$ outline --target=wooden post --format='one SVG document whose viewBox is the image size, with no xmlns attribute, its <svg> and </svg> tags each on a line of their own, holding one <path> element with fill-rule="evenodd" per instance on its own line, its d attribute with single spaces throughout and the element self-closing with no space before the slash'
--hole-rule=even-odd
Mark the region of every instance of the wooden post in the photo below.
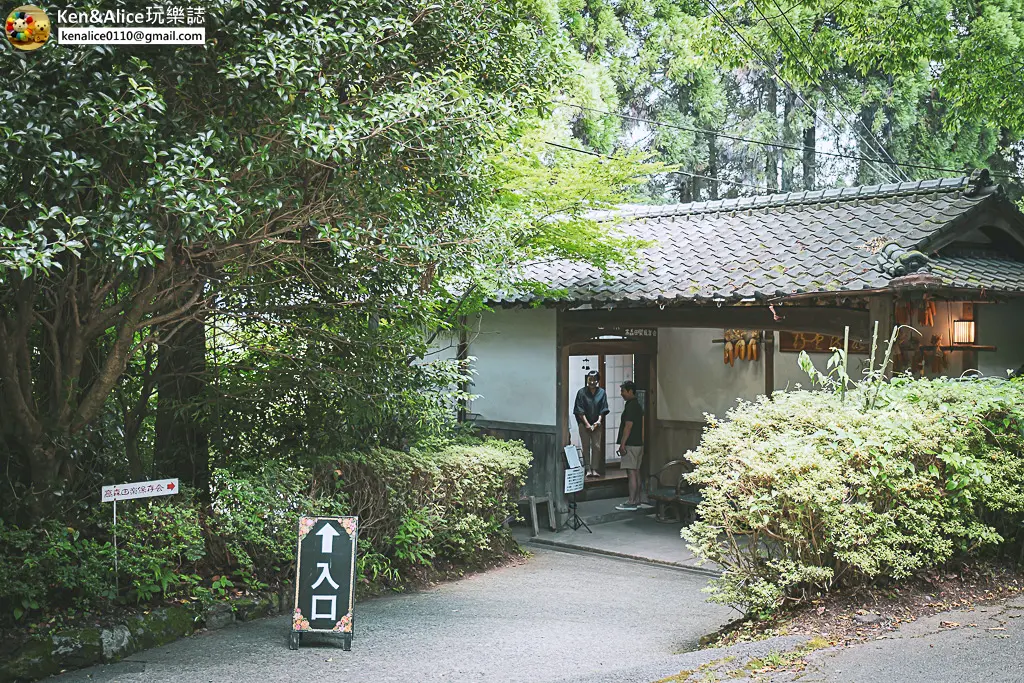
<svg viewBox="0 0 1024 683">
<path fill-rule="evenodd" d="M 467 317 L 463 315 L 458 317 L 459 331 L 459 340 L 457 349 L 456 360 L 460 362 L 460 368 L 468 358 L 468 342 Z M 461 423 L 465 422 L 467 418 L 468 407 L 466 398 L 463 396 L 459 401 L 459 405 L 457 415 L 457 421 Z M 468 380 L 464 380 L 460 385 L 460 391 L 464 394 L 468 393 L 469 387 Z"/>
<path fill-rule="evenodd" d="M 556 434 L 554 441 L 554 448 L 544 488 L 550 487 L 552 499 L 549 503 L 549 510 L 557 525 L 559 521 L 558 516 L 567 509 L 563 478 L 564 470 L 562 452 L 563 447 L 570 443 L 568 419 L 569 408 L 568 385 L 569 370 L 568 365 L 568 355 L 564 348 L 564 318 L 562 309 L 556 308 Z"/>
<path fill-rule="evenodd" d="M 770 399 L 775 387 L 774 356 L 775 347 L 774 338 L 775 331 L 771 330 L 762 330 L 762 338 L 764 341 L 763 355 L 765 364 L 765 394 Z"/>
</svg>

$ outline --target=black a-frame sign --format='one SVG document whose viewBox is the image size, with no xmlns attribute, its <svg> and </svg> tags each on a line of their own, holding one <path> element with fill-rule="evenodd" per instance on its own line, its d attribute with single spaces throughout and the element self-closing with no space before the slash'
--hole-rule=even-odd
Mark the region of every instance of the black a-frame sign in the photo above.
<svg viewBox="0 0 1024 683">
<path fill-rule="evenodd" d="M 300 517 L 296 562 L 296 581 L 295 600 L 289 645 L 290 649 L 298 649 L 302 633 L 327 633 L 341 636 L 344 650 L 350 650 L 353 637 L 353 617 L 358 531 L 358 517 Z"/>
</svg>

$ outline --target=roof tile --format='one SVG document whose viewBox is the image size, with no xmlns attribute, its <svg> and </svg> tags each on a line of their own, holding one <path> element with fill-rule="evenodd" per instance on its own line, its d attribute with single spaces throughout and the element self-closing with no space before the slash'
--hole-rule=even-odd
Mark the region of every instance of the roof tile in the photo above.
<svg viewBox="0 0 1024 683">
<path fill-rule="evenodd" d="M 641 267 L 635 271 L 612 270 L 613 276 L 607 282 L 589 265 L 562 260 L 527 266 L 525 276 L 568 291 L 568 300 L 583 302 L 650 302 L 766 298 L 804 292 L 886 288 L 890 277 L 879 269 L 872 248 L 877 249 L 879 237 L 909 250 L 920 245 L 935 232 L 991 196 L 993 192 L 973 193 L 967 178 L 948 178 L 888 185 L 834 189 L 660 206 L 626 207 L 618 211 L 594 212 L 593 219 L 613 223 L 620 232 L 655 242 L 655 246 L 641 251 Z M 1024 263 L 945 257 L 933 259 L 935 273 L 951 286 L 1001 288 L 1024 292 Z M 519 298 L 511 295 L 497 302 L 511 303 Z"/>
</svg>

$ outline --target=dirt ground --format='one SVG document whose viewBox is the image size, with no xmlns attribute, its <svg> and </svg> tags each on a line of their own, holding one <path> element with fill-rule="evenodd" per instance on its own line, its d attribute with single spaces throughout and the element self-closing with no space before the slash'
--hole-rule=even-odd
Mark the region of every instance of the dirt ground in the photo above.
<svg viewBox="0 0 1024 683">
<path fill-rule="evenodd" d="M 855 591 L 830 594 L 787 609 L 765 621 L 742 620 L 735 622 L 707 644 L 714 648 L 776 635 L 808 635 L 825 639 L 831 644 L 850 644 L 875 639 L 880 635 L 895 630 L 901 624 L 946 611 L 968 609 L 1012 596 L 1024 590 L 1024 569 L 1012 564 L 987 562 L 978 562 L 927 573 L 890 586 L 861 588 Z"/>
</svg>

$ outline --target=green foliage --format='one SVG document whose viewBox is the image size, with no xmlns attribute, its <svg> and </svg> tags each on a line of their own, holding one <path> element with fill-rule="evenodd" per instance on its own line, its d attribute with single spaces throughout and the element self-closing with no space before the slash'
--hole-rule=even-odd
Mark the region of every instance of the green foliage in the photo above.
<svg viewBox="0 0 1024 683">
<path fill-rule="evenodd" d="M 351 502 L 351 512 L 366 521 L 359 540 L 366 542 L 378 575 L 387 575 L 389 571 L 400 574 L 417 565 L 427 565 L 437 560 L 449 563 L 466 563 L 481 559 L 501 549 L 505 534 L 501 523 L 516 512 L 516 501 L 532 456 L 521 444 L 489 439 L 478 445 L 453 445 L 436 452 L 413 449 L 407 454 L 383 450 L 345 455 L 339 464 L 341 486 Z"/>
<path fill-rule="evenodd" d="M 814 189 L 848 183 L 851 176 L 861 184 L 944 175 L 942 171 L 905 168 L 901 171 L 886 164 L 803 152 L 805 139 L 817 150 L 885 160 L 880 144 L 898 162 L 952 169 L 985 167 L 1016 175 L 1022 155 L 1016 143 L 1024 129 L 1023 109 L 1014 94 L 1021 87 L 1024 8 L 1018 0 L 989 0 L 964 6 L 949 1 L 909 4 L 890 0 L 838 3 L 827 0 L 734 0 L 712 3 L 683 0 L 640 0 L 623 4 L 609 0 L 561 0 L 564 30 L 584 65 L 574 70 L 585 75 L 585 86 L 574 90 L 572 103 L 581 107 L 572 122 L 575 138 L 594 149 L 608 151 L 616 147 L 649 151 L 651 160 L 679 166 L 677 170 L 652 176 L 647 189 L 659 201 L 690 201 L 756 193 L 750 184 L 770 190 Z"/>
<path fill-rule="evenodd" d="M 77 530 L 52 520 L 32 529 L 20 529 L 5 524 L 0 519 L 0 621 L 13 617 L 17 620 L 25 619 L 27 614 L 53 610 L 59 607 L 86 608 L 97 601 L 112 599 L 114 595 L 113 574 L 113 547 L 108 543 L 85 537 Z"/>
<path fill-rule="evenodd" d="M 299 515 L 360 516 L 358 574 L 364 585 L 400 588 L 406 579 L 439 563 L 442 568 L 465 566 L 493 557 L 510 539 L 501 522 L 513 513 L 531 456 L 521 443 L 459 439 L 436 451 L 415 449 L 408 453 L 380 449 L 365 453 L 346 453 L 319 464 L 317 468 L 295 468 L 279 461 L 267 461 L 251 467 L 215 471 L 212 505 L 204 507 L 188 489 L 168 499 L 125 501 L 119 506 L 117 522 L 120 596 L 115 591 L 114 552 L 108 519 L 98 517 L 82 532 L 51 520 L 29 530 L 0 523 L 0 623 L 65 608 L 96 609 L 115 602 L 148 603 L 170 596 L 209 602 L 243 590 L 260 591 L 292 580 Z"/>
<path fill-rule="evenodd" d="M 182 580 L 181 576 L 195 573 L 198 563 L 207 555 L 198 507 L 192 500 L 191 492 L 184 490 L 176 496 L 152 501 L 127 501 L 120 506 L 117 525 L 112 531 L 118 535 L 118 559 L 119 579 L 131 583 L 136 601 L 144 602 L 158 596 L 170 594 Z"/>
<path fill-rule="evenodd" d="M 264 579 L 276 580 L 294 558 L 299 516 L 303 514 L 346 514 L 345 498 L 333 490 L 317 489 L 310 472 L 271 461 L 246 471 L 240 467 L 238 471 L 216 470 L 214 474 L 212 507 L 209 544 L 223 570 L 251 572 Z"/>
<path fill-rule="evenodd" d="M 219 0 L 205 4 L 207 42 L 201 49 L 136 51 L 97 46 L 70 54 L 52 42 L 29 55 L 4 47 L 14 79 L 0 101 L 0 343 L 16 352 L 0 359 L 0 453 L 22 508 L 5 514 L 28 522 L 56 512 L 117 470 L 138 476 L 160 464 L 152 410 L 169 410 L 158 386 L 177 370 L 166 351 L 186 318 L 205 326 L 209 353 L 191 377 L 198 394 L 186 407 L 207 432 L 216 463 L 224 466 L 265 457 L 267 448 L 299 467 L 328 454 L 375 446 L 399 449 L 420 437 L 445 435 L 466 374 L 465 364 L 412 362 L 425 354 L 424 336 L 455 327 L 459 316 L 478 310 L 485 294 L 514 284 L 521 260 L 556 256 L 595 261 L 602 269 L 639 245 L 613 238 L 581 218 L 582 212 L 620 199 L 644 170 L 637 154 L 605 164 L 535 157 L 554 95 L 579 75 L 554 2 L 470 0 L 457 3 L 303 0 L 286 8 L 265 0 L 238 3 Z"/>
<path fill-rule="evenodd" d="M 699 520 L 683 534 L 696 552 L 724 567 L 724 575 L 712 583 L 714 600 L 742 605 L 752 613 L 767 613 L 787 601 L 800 601 L 810 592 L 886 579 L 899 579 L 962 554 L 978 553 L 1006 542 L 1020 543 L 1024 508 L 1024 387 L 1016 383 L 958 382 L 898 378 L 886 386 L 874 410 L 867 407 L 876 388 L 868 382 L 849 391 L 844 402 L 841 395 L 819 392 L 776 392 L 771 401 L 741 402 L 722 422 L 711 417 L 700 448 L 689 456 L 697 466 L 690 479 L 704 487 Z"/>
</svg>

